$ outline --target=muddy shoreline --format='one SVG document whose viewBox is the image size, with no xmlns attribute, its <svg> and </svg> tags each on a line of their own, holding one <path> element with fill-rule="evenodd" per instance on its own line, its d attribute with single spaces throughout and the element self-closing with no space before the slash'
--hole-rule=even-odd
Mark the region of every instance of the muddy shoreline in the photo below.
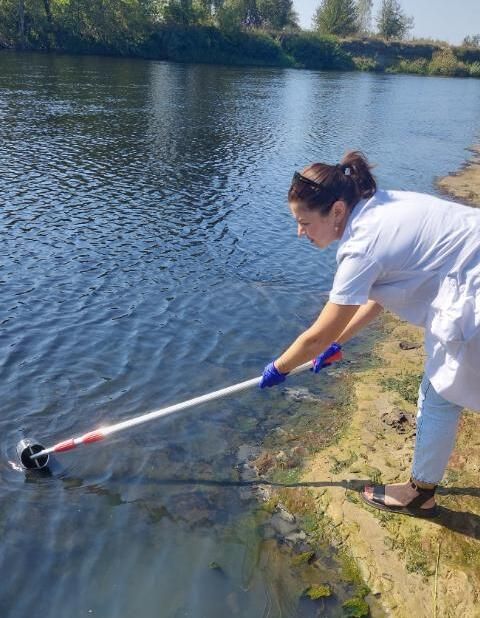
<svg viewBox="0 0 480 618">
<path fill-rule="evenodd" d="M 343 576 L 356 583 L 359 600 L 364 599 L 369 607 L 361 606 L 357 613 L 348 615 L 408 618 L 413 614 L 419 618 L 434 616 L 443 617 L 480 618 L 480 488 L 478 483 L 480 468 L 480 415 L 467 411 L 463 415 L 455 449 L 437 497 L 441 510 L 440 516 L 430 521 L 384 513 L 366 506 L 359 496 L 365 482 L 399 482 L 409 479 L 415 432 L 416 398 L 424 360 L 422 331 L 386 312 L 374 325 L 376 340 L 372 345 L 370 362 L 347 366 L 346 371 L 350 386 L 348 403 L 343 402 L 349 414 L 347 421 L 333 441 L 312 455 L 303 458 L 294 487 L 270 488 L 260 496 L 275 517 L 291 517 L 307 533 L 301 538 L 306 547 L 314 550 L 323 540 L 337 547 L 346 567 Z M 472 205 L 480 205 L 480 146 L 471 150 L 473 157 L 459 171 L 437 181 L 438 190 L 451 198 Z M 279 459 L 272 459 L 268 449 L 253 464 L 261 478 L 278 478 Z M 280 465 L 288 470 L 291 451 L 282 451 Z M 296 455 L 308 455 L 308 448 L 304 450 Z"/>
</svg>

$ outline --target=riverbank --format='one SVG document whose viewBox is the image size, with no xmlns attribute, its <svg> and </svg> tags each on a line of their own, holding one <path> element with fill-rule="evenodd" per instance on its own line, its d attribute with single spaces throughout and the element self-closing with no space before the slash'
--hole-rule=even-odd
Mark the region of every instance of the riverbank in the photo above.
<svg viewBox="0 0 480 618">
<path fill-rule="evenodd" d="M 374 346 L 380 368 L 357 373 L 354 380 L 356 405 L 351 425 L 339 443 L 313 460 L 305 480 L 317 479 L 328 473 L 332 481 L 349 481 L 356 488 L 350 490 L 339 487 L 329 488 L 317 495 L 317 505 L 337 524 L 336 529 L 352 553 L 366 582 L 388 612 L 400 617 L 414 613 L 418 616 L 449 616 L 480 617 L 480 489 L 478 485 L 480 466 L 480 417 L 470 412 L 464 412 L 455 450 L 451 458 L 438 498 L 442 510 L 440 517 L 430 522 L 387 514 L 365 506 L 358 496 L 358 479 L 365 478 L 383 482 L 398 482 L 408 478 L 413 451 L 416 390 L 423 366 L 422 331 L 388 314 L 379 324 L 385 336 Z M 449 196 L 473 205 L 480 205 L 480 152 L 478 147 L 472 150 L 473 158 L 460 170 L 438 181 L 438 188 Z M 340 474 L 332 474 L 332 463 L 344 462 L 345 467 Z"/>
<path fill-rule="evenodd" d="M 121 33 L 111 33 L 88 29 L 88 35 L 76 30 L 71 31 L 65 26 L 49 30 L 31 37 L 26 37 L 20 42 L 0 30 L 0 48 L 7 50 L 129 57 L 179 62 L 249 66 L 287 67 L 301 69 L 347 71 L 366 71 L 380 73 L 406 73 L 424 75 L 460 77 L 480 77 L 480 48 L 473 47 L 453 46 L 440 42 L 408 41 L 389 41 L 372 37 L 342 39 L 331 36 L 322 36 L 315 32 L 298 30 L 284 31 L 233 28 L 223 29 L 213 25 L 184 25 L 172 23 L 139 27 L 138 31 L 127 29 Z"/>
<path fill-rule="evenodd" d="M 453 173 L 444 178 L 440 179 L 437 184 L 441 191 L 449 196 L 474 206 L 480 206 L 480 146 L 476 146 L 470 149 L 472 155 L 459 172 Z"/>
<path fill-rule="evenodd" d="M 437 498 L 441 511 L 440 516 L 430 521 L 384 513 L 364 504 L 359 494 L 366 482 L 387 483 L 405 481 L 409 476 L 413 452 L 417 392 L 424 360 L 422 331 L 386 313 L 375 325 L 378 336 L 369 362 L 361 367 L 348 370 L 351 388 L 348 408 L 351 419 L 333 442 L 306 461 L 297 487 L 274 491 L 269 500 L 296 513 L 310 531 L 310 540 L 324 538 L 338 547 L 357 572 L 357 581 L 365 581 L 364 596 L 371 609 L 353 615 L 378 617 L 386 615 L 405 618 L 413 614 L 421 618 L 430 616 L 476 618 L 480 616 L 480 489 L 478 483 L 480 468 L 480 415 L 466 411 L 462 418 L 457 443 Z M 480 179 L 479 150 L 473 149 L 474 157 L 461 171 L 438 181 L 441 190 L 463 201 L 480 205 Z"/>
</svg>

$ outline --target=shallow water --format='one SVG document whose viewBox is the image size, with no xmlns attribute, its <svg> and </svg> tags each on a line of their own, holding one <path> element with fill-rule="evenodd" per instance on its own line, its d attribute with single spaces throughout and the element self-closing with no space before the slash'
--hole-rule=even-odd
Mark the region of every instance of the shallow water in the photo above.
<svg viewBox="0 0 480 618">
<path fill-rule="evenodd" d="M 334 247 L 323 253 L 295 239 L 295 229 L 284 198 L 293 170 L 312 160 L 336 161 L 348 147 L 362 148 L 375 163 L 382 187 L 432 191 L 434 177 L 456 169 L 465 157 L 465 148 L 478 138 L 480 81 L 472 80 L 181 65 L 150 61 L 2 53 L 0 57 L 0 167 L 1 211 L 0 278 L 1 448 L 0 471 L 0 610 L 3 617 L 22 618 L 35 612 L 47 617 L 97 615 L 102 617 L 133 616 L 315 616 L 316 605 L 296 602 L 302 582 L 290 572 L 284 549 L 262 539 L 261 518 L 237 476 L 239 446 L 259 444 L 292 415 L 309 414 L 308 404 L 290 401 L 281 391 L 249 392 L 182 413 L 59 457 L 49 475 L 24 475 L 11 468 L 16 442 L 27 434 L 46 444 L 253 377 L 313 319 L 325 300 L 334 273 Z M 337 388 L 335 372 L 325 377 L 297 376 L 290 383 L 319 397 Z M 333 600 L 320 615 L 338 616 L 339 603 Z M 223 570 L 208 568 L 215 561 Z"/>
</svg>

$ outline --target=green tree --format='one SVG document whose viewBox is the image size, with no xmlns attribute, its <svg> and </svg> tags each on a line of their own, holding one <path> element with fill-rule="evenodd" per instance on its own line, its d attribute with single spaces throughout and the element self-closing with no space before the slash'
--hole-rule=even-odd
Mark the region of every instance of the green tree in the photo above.
<svg viewBox="0 0 480 618">
<path fill-rule="evenodd" d="M 245 5 L 243 0 L 224 0 L 220 6 L 219 5 L 215 12 L 216 21 L 220 29 L 226 32 L 240 29 L 245 15 Z"/>
<path fill-rule="evenodd" d="M 357 17 L 358 18 L 357 8 L 354 0 L 323 0 L 314 15 L 313 20 L 314 29 L 320 32 L 320 34 L 328 34 L 340 36 L 347 36 L 355 33 L 358 29 Z"/>
<path fill-rule="evenodd" d="M 474 47 L 480 47 L 480 34 L 475 34 L 477 35 L 466 36 L 463 40 L 462 44 L 463 46 Z"/>
<path fill-rule="evenodd" d="M 378 33 L 386 39 L 403 39 L 411 28 L 413 28 L 414 22 L 413 17 L 408 17 L 403 11 L 398 0 L 383 0 L 377 18 Z"/>
<path fill-rule="evenodd" d="M 16 46 L 20 48 L 31 48 L 48 49 L 50 46 L 50 32 L 52 28 L 51 2 L 48 0 L 0 0 L 0 40 L 8 45 Z"/>
<path fill-rule="evenodd" d="M 364 34 L 370 32 L 372 15 L 373 0 L 357 0 L 357 9 L 358 19 L 357 17 L 358 31 Z"/>
<path fill-rule="evenodd" d="M 259 28 L 262 24 L 262 20 L 258 9 L 256 0 L 244 0 L 245 8 L 244 16 L 242 20 L 243 25 L 248 28 Z"/>
<path fill-rule="evenodd" d="M 257 0 L 257 8 L 259 12 L 261 21 L 263 27 L 268 27 L 277 30 L 281 30 L 289 27 L 294 28 L 298 28 L 297 15 L 293 9 L 293 0 Z"/>
</svg>

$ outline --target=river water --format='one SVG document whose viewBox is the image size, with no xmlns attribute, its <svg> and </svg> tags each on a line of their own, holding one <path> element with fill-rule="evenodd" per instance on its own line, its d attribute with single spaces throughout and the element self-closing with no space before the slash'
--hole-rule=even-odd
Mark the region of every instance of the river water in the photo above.
<svg viewBox="0 0 480 618">
<path fill-rule="evenodd" d="M 459 167 L 480 126 L 480 80 L 183 65 L 151 61 L 3 53 L 0 57 L 0 363 L 1 439 L 0 482 L 0 614 L 6 618 L 82 616 L 116 617 L 341 616 L 340 598 L 323 607 L 298 601 L 300 583 L 291 570 L 283 547 L 263 539 L 255 500 L 249 499 L 238 476 L 239 450 L 262 444 L 293 413 L 302 414 L 302 405 L 286 398 L 284 390 L 252 391 L 190 410 L 58 457 L 49 475 L 25 474 L 12 468 L 18 439 L 32 435 L 45 444 L 254 377 L 315 317 L 324 302 L 334 273 L 334 247 L 322 253 L 298 239 L 284 199 L 293 171 L 314 160 L 337 162 L 347 148 L 361 148 L 375 164 L 380 186 L 434 192 L 433 179 Z M 336 376 L 296 376 L 289 383 L 320 396 L 328 383 L 334 392 Z"/>
</svg>

